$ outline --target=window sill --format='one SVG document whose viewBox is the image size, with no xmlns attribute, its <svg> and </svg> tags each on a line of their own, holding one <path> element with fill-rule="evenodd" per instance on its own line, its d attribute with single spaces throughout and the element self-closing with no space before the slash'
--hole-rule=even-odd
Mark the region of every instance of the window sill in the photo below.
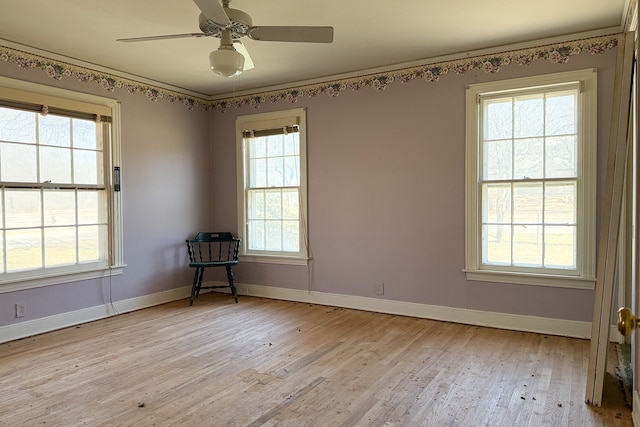
<svg viewBox="0 0 640 427">
<path fill-rule="evenodd" d="M 2 280 L 0 280 L 0 293 L 5 293 L 28 289 L 67 283 L 91 279 L 108 277 L 123 274 L 125 265 L 119 265 L 110 267 L 95 267 L 80 271 L 51 273 L 51 272 L 36 274 L 26 277 L 18 277 Z"/>
<path fill-rule="evenodd" d="M 297 257 L 293 257 L 270 255 L 264 255 L 262 254 L 258 255 L 248 254 L 238 256 L 241 262 L 260 263 L 272 264 L 289 265 L 299 265 L 306 266 L 308 263 L 308 258 Z"/>
<path fill-rule="evenodd" d="M 545 274 L 520 273 L 483 270 L 464 270 L 467 281 L 478 281 L 516 284 L 566 288 L 592 290 L 595 288 L 595 278 L 582 277 L 578 276 L 569 276 Z"/>
</svg>

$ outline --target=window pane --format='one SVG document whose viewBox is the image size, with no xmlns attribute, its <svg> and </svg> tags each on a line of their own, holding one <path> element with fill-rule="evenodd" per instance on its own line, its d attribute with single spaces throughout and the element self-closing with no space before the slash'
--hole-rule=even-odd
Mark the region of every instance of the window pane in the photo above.
<svg viewBox="0 0 640 427">
<path fill-rule="evenodd" d="M 97 136 L 96 123 L 92 121 L 77 119 L 72 119 L 73 135 L 73 148 L 82 148 L 94 150 L 103 148 L 97 145 Z"/>
<path fill-rule="evenodd" d="M 262 158 L 263 159 L 254 159 L 250 161 L 250 172 L 249 187 L 255 188 L 258 187 L 267 187 L 267 163 L 266 159 Z"/>
<path fill-rule="evenodd" d="M 103 184 L 103 177 L 102 173 L 103 169 L 102 162 L 103 162 L 102 153 L 93 151 L 77 150 L 73 150 L 73 158 L 74 184 L 86 184 L 90 185 Z"/>
<path fill-rule="evenodd" d="M 498 224 L 511 224 L 511 184 L 483 184 L 484 192 L 482 199 L 483 203 L 483 223 Z"/>
<path fill-rule="evenodd" d="M 258 138 L 253 138 L 249 140 L 249 154 L 250 158 L 266 157 L 266 137 L 260 137 Z"/>
<path fill-rule="evenodd" d="M 514 98 L 514 137 L 535 137 L 544 135 L 544 109 L 543 95 L 530 95 Z"/>
<path fill-rule="evenodd" d="M 543 139 L 523 139 L 514 141 L 514 179 L 534 179 L 543 178 L 544 170 Z"/>
<path fill-rule="evenodd" d="M 267 157 L 278 157 L 283 156 L 284 152 L 283 139 L 282 135 L 267 136 Z"/>
<path fill-rule="evenodd" d="M 81 262 L 97 261 L 106 258 L 106 254 L 102 253 L 106 251 L 106 247 L 100 245 L 106 245 L 107 230 L 106 225 L 99 226 L 97 225 L 88 226 L 78 227 L 78 261 Z"/>
<path fill-rule="evenodd" d="M 19 142 L 35 144 L 36 140 L 36 117 L 35 113 L 7 108 L 0 107 L 0 140 L 5 141 Z"/>
<path fill-rule="evenodd" d="M 19 190 L 5 189 L 5 206 L 6 228 L 18 228 L 37 227 L 41 226 L 41 203 L 39 190 Z"/>
<path fill-rule="evenodd" d="M 484 225 L 482 238 L 483 244 L 483 264 L 504 265 L 511 265 L 511 225 Z"/>
<path fill-rule="evenodd" d="M 43 194 L 44 208 L 44 226 L 75 225 L 76 221 L 75 214 L 76 214 L 75 205 L 75 192 L 67 190 L 45 190 Z"/>
<path fill-rule="evenodd" d="M 299 186 L 300 179 L 299 156 L 290 156 L 284 158 L 284 186 Z"/>
<path fill-rule="evenodd" d="M 275 158 L 268 158 L 268 162 L 267 165 L 268 169 L 267 178 L 267 187 L 280 187 L 284 186 L 284 159 L 281 157 L 277 157 Z"/>
<path fill-rule="evenodd" d="M 7 259 L 7 272 L 28 269 L 42 268 L 42 242 L 41 229 L 30 229 L 26 230 L 7 230 L 5 233 L 6 237 Z"/>
<path fill-rule="evenodd" d="M 265 200 L 266 208 L 266 218 L 272 220 L 277 219 L 281 219 L 282 215 L 282 193 L 280 189 L 276 190 L 270 190 L 266 191 L 266 202 Z"/>
<path fill-rule="evenodd" d="M 64 227 L 62 228 L 45 228 L 44 232 L 45 240 L 45 267 L 50 267 L 59 265 L 72 264 L 76 262 L 76 227 Z"/>
<path fill-rule="evenodd" d="M 95 261 L 106 258 L 106 246 L 107 229 L 105 224 L 101 226 L 84 226 L 78 227 L 78 262 L 84 262 Z"/>
<path fill-rule="evenodd" d="M 507 98 L 492 100 L 488 100 L 484 101 L 484 116 L 483 128 L 484 139 L 487 140 L 510 139 L 513 135 L 512 108 L 512 98 Z"/>
<path fill-rule="evenodd" d="M 71 153 L 69 149 L 64 148 L 42 147 L 40 149 L 40 182 L 50 181 L 54 183 L 71 183 Z"/>
<path fill-rule="evenodd" d="M 105 215 L 100 206 L 105 206 L 105 203 L 100 200 L 106 196 L 103 192 L 93 191 L 78 191 L 77 195 L 78 211 L 78 224 L 96 224 L 105 222 L 104 217 Z"/>
<path fill-rule="evenodd" d="M 273 251 L 282 251 L 282 221 L 266 221 L 266 250 Z"/>
<path fill-rule="evenodd" d="M 545 224 L 551 224 L 576 225 L 576 182 L 569 183 L 549 183 L 545 185 Z"/>
<path fill-rule="evenodd" d="M 266 214 L 265 211 L 265 194 L 264 190 L 248 190 L 248 219 L 265 219 Z"/>
<path fill-rule="evenodd" d="M 547 95 L 546 102 L 546 113 L 545 117 L 546 131 L 546 135 L 560 135 L 573 134 L 577 133 L 577 95 L 574 90 L 569 92 L 552 93 Z"/>
<path fill-rule="evenodd" d="M 289 133 L 291 134 L 284 135 L 284 156 L 300 155 L 299 136 L 299 132 Z"/>
<path fill-rule="evenodd" d="M 282 218 L 292 220 L 298 220 L 300 212 L 299 201 L 299 194 L 298 189 L 286 189 L 282 191 L 282 200 L 283 204 L 282 209 Z"/>
<path fill-rule="evenodd" d="M 266 232 L 265 227 L 265 222 L 261 220 L 249 220 L 248 223 L 248 248 L 251 250 L 265 250 L 265 236 Z"/>
<path fill-rule="evenodd" d="M 300 248 L 299 227 L 299 223 L 296 221 L 283 221 L 283 250 L 290 252 L 299 252 Z"/>
<path fill-rule="evenodd" d="M 545 267 L 554 268 L 565 268 L 576 269 L 576 226 L 545 226 Z"/>
<path fill-rule="evenodd" d="M 542 226 L 528 225 L 515 225 L 513 229 L 513 264 L 517 266 L 538 267 L 542 266 L 542 252 L 543 247 Z"/>
<path fill-rule="evenodd" d="M 38 182 L 36 149 L 36 145 L 28 145 L 8 143 L 0 143 L 0 180 L 7 182 Z"/>
<path fill-rule="evenodd" d="M 501 180 L 512 179 L 512 144 L 511 140 L 501 140 L 497 141 L 486 141 L 483 145 L 483 166 L 482 171 L 484 180 Z"/>
<path fill-rule="evenodd" d="M 546 143 L 546 178 L 568 178 L 577 176 L 577 136 L 572 135 L 568 136 L 547 138 Z"/>
<path fill-rule="evenodd" d="M 543 188 L 541 183 L 531 184 L 514 184 L 514 193 L 513 198 L 514 208 L 514 224 L 529 224 L 533 225 L 542 223 Z"/>
<path fill-rule="evenodd" d="M 38 135 L 39 143 L 43 145 L 50 145 L 62 147 L 70 147 L 71 143 L 71 119 L 67 117 L 63 117 L 54 115 L 38 116 Z"/>
</svg>

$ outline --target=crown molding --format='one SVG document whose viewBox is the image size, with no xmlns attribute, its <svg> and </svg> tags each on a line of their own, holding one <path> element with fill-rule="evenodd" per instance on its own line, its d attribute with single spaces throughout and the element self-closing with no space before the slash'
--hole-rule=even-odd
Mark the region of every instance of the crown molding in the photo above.
<svg viewBox="0 0 640 427">
<path fill-rule="evenodd" d="M 155 87 L 169 91 L 182 94 L 204 100 L 208 100 L 208 95 L 158 81 L 146 78 L 145 77 L 106 67 L 79 59 L 58 54 L 57 53 L 18 43 L 5 39 L 0 38 L 0 48 L 2 46 L 36 56 L 49 59 L 53 61 L 68 65 L 86 69 L 127 80 Z"/>
<path fill-rule="evenodd" d="M 316 85 L 328 82 L 351 79 L 363 76 L 399 71 L 405 69 L 442 63 L 475 58 L 553 45 L 571 43 L 579 40 L 596 39 L 609 36 L 615 36 L 621 32 L 621 27 L 612 27 L 588 32 L 576 33 L 506 45 L 499 45 L 487 48 L 461 52 L 413 61 L 378 67 L 337 74 L 314 79 L 309 79 L 283 84 L 242 91 L 235 91 L 217 95 L 212 95 L 207 98 L 214 102 L 218 101 L 291 89 L 299 87 Z"/>
<path fill-rule="evenodd" d="M 490 73 L 498 73 L 502 67 L 513 64 L 528 65 L 536 61 L 545 60 L 560 64 L 565 63 L 573 56 L 586 52 L 593 54 L 601 54 L 616 46 L 621 35 L 620 28 L 600 30 L 466 52 L 388 66 L 268 87 L 245 92 L 210 96 L 79 60 L 6 40 L 0 38 L 0 61 L 13 63 L 24 69 L 39 69 L 58 81 L 69 76 L 85 83 L 97 83 L 104 89 L 111 92 L 120 89 L 145 95 L 151 101 L 164 100 L 173 103 L 179 103 L 190 109 L 214 110 L 221 113 L 230 108 L 240 108 L 246 106 L 259 107 L 262 103 L 286 100 L 292 103 L 305 96 L 313 97 L 323 93 L 333 97 L 346 90 L 359 90 L 368 86 L 382 91 L 391 83 L 400 82 L 404 83 L 417 79 L 434 82 L 447 74 L 464 74 L 472 70 L 480 70 Z M 637 0 L 629 0 L 635 8 Z"/>
</svg>

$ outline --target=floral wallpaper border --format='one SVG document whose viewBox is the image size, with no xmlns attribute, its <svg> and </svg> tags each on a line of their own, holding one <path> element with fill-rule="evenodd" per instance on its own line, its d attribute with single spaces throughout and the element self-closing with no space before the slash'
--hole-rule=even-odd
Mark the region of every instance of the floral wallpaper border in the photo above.
<svg viewBox="0 0 640 427">
<path fill-rule="evenodd" d="M 384 90 L 389 84 L 397 82 L 405 83 L 416 79 L 420 79 L 430 82 L 437 82 L 441 76 L 451 73 L 464 74 L 472 70 L 482 70 L 488 73 L 498 73 L 502 67 L 510 64 L 529 65 L 536 61 L 545 60 L 560 64 L 568 62 L 571 57 L 586 51 L 592 54 L 601 54 L 617 46 L 619 34 L 609 36 L 586 39 L 494 54 L 486 56 L 479 56 L 457 60 L 436 63 L 361 76 L 354 78 L 338 80 L 283 90 L 213 101 L 212 106 L 217 112 L 223 112 L 232 107 L 239 108 L 248 105 L 257 107 L 266 102 L 276 102 L 284 100 L 294 103 L 301 97 L 306 96 L 312 97 L 321 94 L 327 94 L 334 97 L 346 90 L 358 90 L 369 86 L 379 90 Z"/>
<path fill-rule="evenodd" d="M 64 77 L 71 77 L 81 82 L 88 83 L 93 82 L 97 83 L 105 90 L 112 92 L 116 89 L 124 89 L 132 94 L 142 93 L 151 101 L 166 100 L 172 103 L 180 103 L 190 110 L 199 107 L 210 108 L 210 101 L 194 97 L 114 75 L 71 64 L 0 45 L 0 61 L 12 62 L 24 69 L 40 69 L 50 77 L 60 81 Z"/>
<path fill-rule="evenodd" d="M 313 97 L 322 94 L 334 97 L 347 90 L 359 90 L 368 86 L 382 91 L 390 84 L 397 82 L 405 83 L 417 79 L 433 82 L 450 73 L 463 74 L 473 70 L 481 70 L 488 73 L 498 73 L 503 66 L 512 64 L 529 65 L 536 61 L 543 60 L 561 64 L 569 61 L 570 57 L 586 52 L 593 54 L 601 54 L 617 46 L 620 34 L 612 35 L 547 45 L 535 48 L 523 49 L 405 68 L 346 79 L 342 79 L 274 91 L 210 101 L 109 74 L 36 55 L 8 47 L 0 46 L 0 61 L 11 62 L 25 69 L 40 69 L 50 77 L 59 80 L 65 77 L 71 77 L 85 83 L 96 82 L 104 89 L 112 92 L 116 89 L 124 89 L 131 93 L 142 93 L 151 101 L 164 100 L 174 103 L 180 103 L 189 109 L 201 108 L 222 113 L 231 108 L 240 108 L 246 106 L 260 107 L 262 103 L 286 100 L 292 103 L 305 96 Z"/>
</svg>

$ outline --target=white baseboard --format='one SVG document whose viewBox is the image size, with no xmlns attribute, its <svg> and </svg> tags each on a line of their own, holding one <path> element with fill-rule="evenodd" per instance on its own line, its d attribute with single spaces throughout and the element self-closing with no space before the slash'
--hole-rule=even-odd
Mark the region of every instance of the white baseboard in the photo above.
<svg viewBox="0 0 640 427">
<path fill-rule="evenodd" d="M 367 297 L 352 296 L 340 294 L 318 292 L 248 284 L 237 284 L 238 293 L 243 295 L 285 300 L 317 304 L 415 317 L 488 327 L 588 339 L 591 339 L 591 322 L 565 320 L 494 312 L 439 306 Z M 619 335 L 616 328 L 613 324 L 610 331 L 610 340 L 616 343 Z M 230 292 L 226 289 L 219 292 Z M 216 284 L 225 284 L 221 282 Z"/>
<path fill-rule="evenodd" d="M 237 284 L 238 292 L 242 295 L 309 303 L 422 318 L 504 329 L 589 339 L 591 335 L 591 322 L 575 321 L 456 308 L 364 297 L 246 284 Z M 75 311 L 17 323 L 0 327 L 0 343 L 27 337 L 112 316 L 118 313 L 124 313 L 185 298 L 190 295 L 190 285 L 158 293 L 116 302 Z M 612 341 L 616 341 L 618 336 L 616 328 L 612 324 L 610 336 Z M 209 282 L 208 285 L 225 285 L 221 282 Z M 226 289 L 219 292 L 230 292 Z"/>
<path fill-rule="evenodd" d="M 0 343 L 27 337 L 100 319 L 123 313 L 145 308 L 185 298 L 190 295 L 191 287 L 187 286 L 153 294 L 115 302 L 83 309 L 32 320 L 25 321 L 0 327 Z"/>
</svg>

